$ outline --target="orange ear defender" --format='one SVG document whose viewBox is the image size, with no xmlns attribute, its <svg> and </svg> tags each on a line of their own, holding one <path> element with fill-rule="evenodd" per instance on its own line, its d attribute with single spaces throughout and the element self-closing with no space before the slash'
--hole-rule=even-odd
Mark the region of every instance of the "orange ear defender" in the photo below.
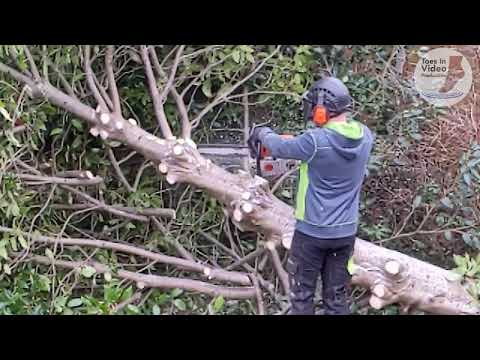
<svg viewBox="0 0 480 360">
<path fill-rule="evenodd" d="M 316 105 L 313 111 L 313 121 L 316 125 L 321 126 L 323 126 L 328 122 L 329 118 L 329 113 L 328 111 L 324 106 L 320 105 Z"/>
</svg>

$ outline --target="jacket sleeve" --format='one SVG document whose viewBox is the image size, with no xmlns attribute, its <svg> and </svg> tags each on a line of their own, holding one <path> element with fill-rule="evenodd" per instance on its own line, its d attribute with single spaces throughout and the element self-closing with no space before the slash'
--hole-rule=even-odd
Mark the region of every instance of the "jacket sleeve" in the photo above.
<svg viewBox="0 0 480 360">
<path fill-rule="evenodd" d="M 313 157 L 316 151 L 316 144 L 314 136 L 309 131 L 299 136 L 288 139 L 283 138 L 275 133 L 270 129 L 266 129 L 261 135 L 262 144 L 270 151 L 273 157 L 287 159 L 293 159 L 305 161 L 310 161 Z"/>
</svg>

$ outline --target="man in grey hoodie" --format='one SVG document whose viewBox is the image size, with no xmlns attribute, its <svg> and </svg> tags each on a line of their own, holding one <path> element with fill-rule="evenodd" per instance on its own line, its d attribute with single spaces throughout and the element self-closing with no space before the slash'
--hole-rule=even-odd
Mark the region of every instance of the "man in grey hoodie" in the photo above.
<svg viewBox="0 0 480 360">
<path fill-rule="evenodd" d="M 322 295 L 325 315 L 345 315 L 350 313 L 347 298 L 347 286 L 350 279 L 347 264 L 352 254 L 358 226 L 359 196 L 373 142 L 373 135 L 366 126 L 350 118 L 349 111 L 352 101 L 347 87 L 338 79 L 331 77 L 325 77 L 315 83 L 304 98 L 304 109 L 306 120 L 312 120 L 317 127 L 299 136 L 289 139 L 282 138 L 267 126 L 254 129 L 248 142 L 255 147 L 259 142 L 268 149 L 274 158 L 294 159 L 301 160 L 299 180 L 296 198 L 296 225 L 287 266 L 290 280 L 291 315 L 307 315 L 314 314 L 314 298 L 318 277 L 322 278 Z"/>
</svg>

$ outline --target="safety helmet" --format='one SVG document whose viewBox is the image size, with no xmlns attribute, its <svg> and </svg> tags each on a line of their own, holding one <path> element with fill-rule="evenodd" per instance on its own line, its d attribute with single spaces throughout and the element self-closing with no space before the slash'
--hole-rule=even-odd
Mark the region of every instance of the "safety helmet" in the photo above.
<svg viewBox="0 0 480 360">
<path fill-rule="evenodd" d="M 347 88 L 342 81 L 334 77 L 325 77 L 317 81 L 316 81 L 304 96 L 303 101 L 304 118 L 305 122 L 312 121 L 317 125 L 322 126 L 327 123 L 330 118 L 337 116 L 349 110 L 352 104 L 352 99 Z"/>
</svg>

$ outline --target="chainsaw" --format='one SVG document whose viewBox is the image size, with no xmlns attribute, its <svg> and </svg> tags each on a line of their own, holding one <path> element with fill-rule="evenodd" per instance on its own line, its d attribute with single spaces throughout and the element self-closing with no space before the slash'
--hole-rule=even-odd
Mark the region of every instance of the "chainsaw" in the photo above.
<svg viewBox="0 0 480 360">
<path fill-rule="evenodd" d="M 198 149 L 201 154 L 209 159 L 216 164 L 226 169 L 231 171 L 240 169 L 264 178 L 269 181 L 273 181 L 298 165 L 299 161 L 290 159 L 278 159 L 273 157 L 266 147 L 259 145 L 254 158 L 252 158 L 248 145 L 232 144 L 199 144 Z M 290 135 L 280 135 L 287 138 L 293 137 Z"/>
</svg>

